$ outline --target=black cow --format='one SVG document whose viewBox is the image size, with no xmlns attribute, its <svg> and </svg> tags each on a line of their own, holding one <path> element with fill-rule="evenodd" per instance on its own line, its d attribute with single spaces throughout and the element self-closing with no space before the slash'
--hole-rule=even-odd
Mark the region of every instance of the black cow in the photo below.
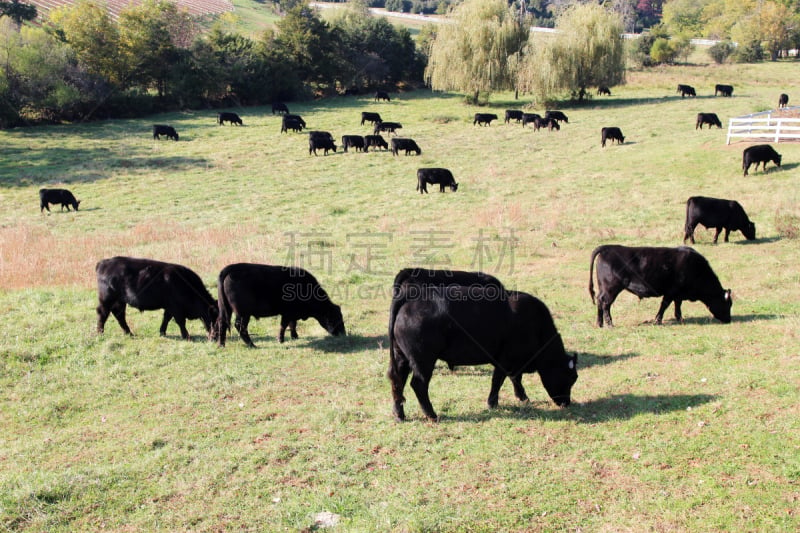
<svg viewBox="0 0 800 533">
<path fill-rule="evenodd" d="M 377 91 L 374 97 L 374 101 L 384 100 L 385 101 L 390 101 L 390 98 L 387 92 L 383 91 Z"/>
<path fill-rule="evenodd" d="M 487 286 L 493 288 L 498 297 L 504 295 L 506 290 L 501 282 L 496 277 L 480 272 L 470 272 L 455 270 L 442 270 L 419 268 L 406 268 L 400 270 L 393 280 L 392 295 L 392 303 L 390 307 L 389 326 L 389 341 L 390 359 L 394 359 L 393 343 L 394 333 L 394 325 L 397 313 L 404 300 L 410 297 L 423 298 L 425 288 L 429 286 L 443 287 L 453 285 L 461 285 L 473 287 L 482 287 Z M 400 298 L 401 291 L 405 294 L 404 299 Z M 451 364 L 449 369 L 455 368 Z"/>
<path fill-rule="evenodd" d="M 522 121 L 524 113 L 520 110 L 505 110 L 504 123 L 508 123 L 512 120 L 518 122 Z"/>
<path fill-rule="evenodd" d="M 44 188 L 39 190 L 40 204 L 40 214 L 46 208 L 50 212 L 49 204 L 60 204 L 62 212 L 66 206 L 67 211 L 70 211 L 70 206 L 72 206 L 76 212 L 81 201 L 76 199 L 72 192 L 66 189 L 48 189 Z"/>
<path fill-rule="evenodd" d="M 528 401 L 527 395 L 521 381 L 523 373 L 537 372 L 549 396 L 558 406 L 568 406 L 571 401 L 571 389 L 577 378 L 577 356 L 568 356 L 550 313 L 544 303 L 529 294 L 513 291 L 498 296 L 497 290 L 491 287 L 453 285 L 444 287 L 427 287 L 423 298 L 407 297 L 407 291 L 401 290 L 398 299 L 398 308 L 390 339 L 393 348 L 388 375 L 392 388 L 394 416 L 399 422 L 405 419 L 403 390 L 409 375 L 413 373 L 411 383 L 424 415 L 433 421 L 439 420 L 427 394 L 436 360 L 441 359 L 450 366 L 492 364 L 494 368 L 487 404 L 491 408 L 497 407 L 500 388 L 507 377 L 511 380 L 516 397 L 521 401 Z"/>
<path fill-rule="evenodd" d="M 597 95 L 604 95 L 611 96 L 611 92 L 609 88 L 605 86 L 599 86 L 597 91 Z"/>
<path fill-rule="evenodd" d="M 773 161 L 777 167 L 781 167 L 781 155 L 776 152 L 770 145 L 757 145 L 746 148 L 743 152 L 743 164 L 744 176 L 748 175 L 749 168 L 751 164 L 755 163 L 755 170 L 757 171 L 759 164 L 763 162 L 763 170 L 766 171 L 766 162 Z"/>
<path fill-rule="evenodd" d="M 286 132 L 290 129 L 297 132 L 302 131 L 302 129 L 306 127 L 306 123 L 301 116 L 292 114 L 286 114 L 282 117 L 280 133 Z"/>
<path fill-rule="evenodd" d="M 243 125 L 242 120 L 236 113 L 232 112 L 220 112 L 217 117 L 219 125 L 224 125 L 224 121 L 228 121 L 231 125 L 235 124 L 239 125 Z"/>
<path fill-rule="evenodd" d="M 700 128 L 701 129 L 704 124 L 708 124 L 710 130 L 710 128 L 715 125 L 719 128 L 722 128 L 722 124 L 718 117 L 715 113 L 698 113 L 696 119 L 696 129 Z"/>
<path fill-rule="evenodd" d="M 675 302 L 675 319 L 682 322 L 681 303 L 685 300 L 694 301 L 699 300 L 706 305 L 714 317 L 724 323 L 731 322 L 731 291 L 723 289 L 717 277 L 704 257 L 690 247 L 665 248 L 651 247 L 629 247 L 617 245 L 604 245 L 596 248 L 591 254 L 589 291 L 594 303 L 595 299 L 592 270 L 597 256 L 597 327 L 603 327 L 604 320 L 609 327 L 613 326 L 610 310 L 611 305 L 622 290 L 627 290 L 640 298 L 663 296 L 660 306 L 655 318 L 656 324 L 661 324 L 664 312 L 671 302 Z"/>
<path fill-rule="evenodd" d="M 417 172 L 417 177 L 418 181 L 416 189 L 423 193 L 427 193 L 427 184 L 438 184 L 440 187 L 440 192 L 445 192 L 445 187 L 448 185 L 453 192 L 457 191 L 459 185 L 455 181 L 451 171 L 444 168 L 420 168 Z"/>
<path fill-rule="evenodd" d="M 334 304 L 312 274 L 302 268 L 243 263 L 227 265 L 219 274 L 218 285 L 219 311 L 217 322 L 220 346 L 224 346 L 227 332 L 230 328 L 230 319 L 234 312 L 236 316 L 234 324 L 244 342 L 251 347 L 255 347 L 247 329 L 251 317 L 259 318 L 280 315 L 281 321 L 278 339 L 284 343 L 286 327 L 290 328 L 291 338 L 297 339 L 296 321 L 315 318 L 326 331 L 333 335 L 342 335 L 346 333 L 340 306 Z"/>
<path fill-rule="evenodd" d="M 206 289 L 200 277 L 186 266 L 152 260 L 127 257 L 115 257 L 99 261 L 96 266 L 99 304 L 96 311 L 98 316 L 97 331 L 103 334 L 105 322 L 111 312 L 125 333 L 133 335 L 125 319 L 126 304 L 142 311 L 164 309 L 164 313 L 159 333 L 165 336 L 168 322 L 173 318 L 180 329 L 182 338 L 189 340 L 189 335 L 186 326 L 186 319 L 201 319 L 211 339 L 216 338 L 216 317 L 218 313 L 217 303 Z"/>
<path fill-rule="evenodd" d="M 724 97 L 731 97 L 734 89 L 733 86 L 729 85 L 719 84 L 715 84 L 715 96 L 720 94 Z"/>
<path fill-rule="evenodd" d="M 421 155 L 421 149 L 413 139 L 407 138 L 396 138 L 391 138 L 391 151 L 393 155 L 398 155 L 398 151 L 405 150 L 405 155 L 409 155 L 411 151 L 415 151 L 417 155 Z"/>
<path fill-rule="evenodd" d="M 379 114 L 380 113 L 372 112 L 361 112 L 361 125 L 364 125 L 365 122 L 369 122 L 373 124 L 383 122 Z"/>
<path fill-rule="evenodd" d="M 331 134 L 323 135 L 328 132 L 315 132 L 319 135 L 309 135 L 309 156 L 313 153 L 316 157 L 318 148 L 324 150 L 324 155 L 327 155 L 329 149 L 336 153 L 336 146 Z"/>
<path fill-rule="evenodd" d="M 171 126 L 167 125 L 153 125 L 153 136 L 154 140 L 159 140 L 162 135 L 167 137 L 168 139 L 172 139 L 175 141 L 179 141 L 179 136 L 175 129 Z"/>
<path fill-rule="evenodd" d="M 557 121 L 562 122 L 568 123 L 568 118 L 563 112 L 556 110 L 550 110 L 545 113 L 545 119 L 553 119 Z"/>
<path fill-rule="evenodd" d="M 623 144 L 625 138 L 621 131 L 620 127 L 603 127 L 601 130 L 601 146 L 605 147 L 607 139 L 613 143 L 615 139 L 619 144 Z"/>
<path fill-rule="evenodd" d="M 523 127 L 530 123 L 536 124 L 536 120 L 542 120 L 542 118 L 539 114 L 533 113 L 523 113 L 522 122 Z"/>
<path fill-rule="evenodd" d="M 754 223 L 750 221 L 742 206 L 736 201 L 697 196 L 687 199 L 684 244 L 687 239 L 691 239 L 691 243 L 695 245 L 694 232 L 697 225 L 701 224 L 707 228 L 715 228 L 716 232 L 712 243 L 716 244 L 721 231 L 725 229 L 724 242 L 728 242 L 730 231 L 741 231 L 747 240 L 752 240 L 756 238 L 756 228 Z"/>
<path fill-rule="evenodd" d="M 678 84 L 676 92 L 680 93 L 682 98 L 687 96 L 696 97 L 696 93 L 694 88 L 688 85 Z"/>
<path fill-rule="evenodd" d="M 309 135 L 309 138 L 320 138 L 329 139 L 330 141 L 334 141 L 334 137 L 331 133 L 327 131 L 314 130 L 310 130 L 306 133 Z"/>
<path fill-rule="evenodd" d="M 787 94 L 783 93 L 779 96 L 778 108 L 783 108 L 787 107 L 789 98 Z"/>
<path fill-rule="evenodd" d="M 380 135 L 368 135 L 364 137 L 365 141 L 365 151 L 368 151 L 369 147 L 382 148 L 388 150 L 388 145 L 384 138 Z"/>
<path fill-rule="evenodd" d="M 477 124 L 478 125 L 485 125 L 489 126 L 492 120 L 497 120 L 498 118 L 497 114 L 483 113 L 475 113 L 474 118 L 473 125 Z"/>
<path fill-rule="evenodd" d="M 373 130 L 373 134 L 377 135 L 382 132 L 395 133 L 396 135 L 396 130 L 402 128 L 402 124 L 395 122 L 379 122 L 375 124 Z"/>
<path fill-rule="evenodd" d="M 288 114 L 289 110 L 285 103 L 278 102 L 274 102 L 271 107 L 273 115 L 277 113 L 279 114 L 283 113 L 284 114 Z"/>
<path fill-rule="evenodd" d="M 342 135 L 342 143 L 343 151 L 347 152 L 349 147 L 353 147 L 357 151 L 366 152 L 365 144 L 365 140 L 363 136 L 357 135 Z"/>
<path fill-rule="evenodd" d="M 560 126 L 558 121 L 554 118 L 544 118 L 541 122 L 541 127 L 546 127 L 550 131 L 556 130 L 556 131 L 560 130 Z"/>
</svg>

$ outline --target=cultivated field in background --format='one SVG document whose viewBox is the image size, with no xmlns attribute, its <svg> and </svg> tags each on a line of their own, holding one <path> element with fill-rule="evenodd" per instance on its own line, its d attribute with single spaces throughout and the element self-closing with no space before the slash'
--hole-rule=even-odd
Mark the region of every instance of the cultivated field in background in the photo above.
<svg viewBox="0 0 800 533">
<path fill-rule="evenodd" d="M 265 108 L 238 109 L 245 127 L 217 126 L 214 111 L 176 113 L 147 119 L 0 131 L 0 337 L 0 521 L 7 530 L 314 530 L 317 512 L 335 513 L 346 531 L 638 531 L 797 530 L 800 468 L 800 342 L 800 248 L 791 233 L 797 231 L 800 144 L 781 143 L 784 167 L 741 177 L 742 142 L 725 146 L 725 129 L 694 131 L 697 112 L 716 112 L 722 119 L 774 108 L 782 91 L 798 102 L 796 63 L 689 66 L 628 74 L 628 84 L 579 107 L 563 107 L 571 121 L 553 134 L 513 125 L 472 126 L 474 112 L 502 112 L 527 102 L 498 94 L 489 109 L 465 106 L 458 96 L 420 91 L 395 95 L 390 103 L 375 103 L 368 96 L 288 104 L 310 124 L 337 136 L 369 132 L 358 120 L 364 109 L 403 124 L 402 134 L 419 142 L 423 155 L 394 157 L 388 152 L 309 156 L 305 134 L 279 134 L 279 120 Z M 525 376 L 531 403 L 519 405 L 506 385 L 496 411 L 485 408 L 491 373 L 488 367 L 436 369 L 430 395 L 442 419 L 437 425 L 424 422 L 410 387 L 404 425 L 392 421 L 385 332 L 391 280 L 397 269 L 412 265 L 484 270 L 548 303 L 568 349 L 580 357 L 572 407 L 561 411 L 550 402 L 536 376 Z M 313 320 L 300 323 L 298 340 L 278 345 L 276 317 L 250 324 L 257 350 L 246 349 L 235 333 L 224 350 L 204 341 L 199 322 L 189 323 L 195 342 L 182 342 L 173 323 L 166 339 L 157 336 L 160 313 L 127 313 L 135 338 L 126 338 L 112 320 L 101 337 L 96 334 L 94 263 L 115 254 L 180 262 L 195 270 L 215 294 L 217 272 L 228 263 L 243 261 L 301 265 L 311 270 L 343 310 L 349 336 L 332 339 Z M 733 324 L 721 325 L 699 302 L 684 305 L 685 324 L 651 325 L 659 300 L 620 295 L 612 310 L 617 328 L 598 330 L 587 290 L 590 251 L 601 244 L 681 245 L 686 198 L 693 194 L 737 199 L 757 225 L 758 239 L 747 243 L 737 231 L 729 243 L 711 244 L 713 232 L 698 228 L 696 249 L 708 258 L 724 287 L 734 289 Z M 414 190 L 417 167 L 448 166 L 460 184 L 458 192 L 419 194 Z M 79 213 L 39 213 L 37 189 L 65 185 L 82 201 Z M 602 126 L 621 126 L 627 143 L 600 148 Z M 152 141 L 152 123 L 173 124 L 182 141 Z M 696 86 L 698 98 L 683 100 L 674 92 L 678 82 Z M 734 84 L 734 98 L 713 98 L 715 83 Z"/>
</svg>

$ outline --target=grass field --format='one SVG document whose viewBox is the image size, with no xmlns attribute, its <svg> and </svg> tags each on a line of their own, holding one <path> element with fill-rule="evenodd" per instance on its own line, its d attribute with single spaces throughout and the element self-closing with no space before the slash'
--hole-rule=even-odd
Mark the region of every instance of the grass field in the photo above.
<svg viewBox="0 0 800 533">
<path fill-rule="evenodd" d="M 0 131 L 0 472 L 0 529 L 11 531 L 314 531 L 320 512 L 338 515 L 337 531 L 795 531 L 800 529 L 800 248 L 797 241 L 800 144 L 776 144 L 785 164 L 741 177 L 742 141 L 726 147 L 724 129 L 694 131 L 696 112 L 716 112 L 722 120 L 775 107 L 780 92 L 800 100 L 796 62 L 754 65 L 688 66 L 628 73 L 628 83 L 582 106 L 563 106 L 570 122 L 553 134 L 513 125 L 472 126 L 472 114 L 522 107 L 511 95 L 494 95 L 489 109 L 466 106 L 458 96 L 420 91 L 394 95 L 388 104 L 350 98 L 288 104 L 314 128 L 336 135 L 368 133 L 358 122 L 363 109 L 403 124 L 402 134 L 419 142 L 423 155 L 393 157 L 388 151 L 309 156 L 305 134 L 279 134 L 279 119 L 264 108 L 239 108 L 245 127 L 217 126 L 213 111 L 176 113 L 143 119 Z M 491 371 L 489 367 L 436 368 L 430 395 L 442 421 L 426 423 L 411 390 L 407 390 L 407 423 L 394 423 L 388 382 L 386 330 L 391 280 L 397 269 L 412 265 L 486 270 L 511 287 L 535 294 L 548 304 L 568 349 L 579 356 L 579 377 L 569 409 L 553 406 L 536 376 L 525 377 L 530 403 L 517 404 L 508 385 L 501 390 L 499 409 L 486 409 Z M 216 295 L 216 275 L 226 264 L 242 261 L 300 265 L 313 272 L 343 310 L 349 336 L 330 338 L 314 320 L 299 323 L 300 340 L 277 343 L 277 317 L 250 324 L 257 349 L 247 349 L 234 332 L 224 350 L 204 340 L 201 323 L 189 322 L 194 342 L 181 341 L 175 324 L 159 338 L 160 312 L 128 313 L 136 337 L 126 338 L 113 319 L 96 335 L 94 263 L 117 254 L 182 263 L 196 271 Z M 687 198 L 693 194 L 737 199 L 758 227 L 755 242 L 733 233 L 730 242 L 711 245 L 712 230 L 698 229 L 696 249 L 706 257 L 725 287 L 734 289 L 733 323 L 720 325 L 700 302 L 684 304 L 685 323 L 651 324 L 659 301 L 622 294 L 612 308 L 616 329 L 598 329 L 587 289 L 590 252 L 601 243 L 680 246 Z M 447 166 L 460 182 L 459 191 L 421 195 L 414 190 L 417 167 Z M 65 185 L 82 200 L 80 212 L 38 213 L 38 188 Z M 181 135 L 180 142 L 151 140 L 152 123 L 173 124 Z M 599 147 L 602 126 L 621 126 L 626 144 Z M 698 98 L 683 100 L 674 93 L 678 82 L 696 86 Z M 714 83 L 733 83 L 734 98 L 713 98 Z"/>
</svg>

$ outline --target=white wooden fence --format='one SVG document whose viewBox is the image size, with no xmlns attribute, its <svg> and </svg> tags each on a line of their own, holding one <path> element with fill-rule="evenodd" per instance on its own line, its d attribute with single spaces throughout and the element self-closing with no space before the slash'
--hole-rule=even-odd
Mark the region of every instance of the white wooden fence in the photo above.
<svg viewBox="0 0 800 533">
<path fill-rule="evenodd" d="M 767 140 L 775 142 L 800 139 L 800 118 L 788 118 L 776 116 L 768 113 L 745 117 L 730 118 L 729 123 L 726 144 L 730 144 L 732 138 L 739 138 L 759 140 Z"/>
</svg>

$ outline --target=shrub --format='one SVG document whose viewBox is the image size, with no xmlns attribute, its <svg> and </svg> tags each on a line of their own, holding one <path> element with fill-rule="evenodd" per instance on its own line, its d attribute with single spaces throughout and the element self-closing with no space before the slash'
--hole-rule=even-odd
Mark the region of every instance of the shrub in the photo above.
<svg viewBox="0 0 800 533">
<path fill-rule="evenodd" d="M 764 52 L 760 42 L 758 41 L 751 41 L 745 44 L 740 43 L 736 50 L 734 57 L 737 62 L 749 63 L 762 61 L 764 58 Z"/>
<path fill-rule="evenodd" d="M 718 64 L 724 63 L 734 52 L 736 48 L 731 41 L 721 41 L 709 47 L 708 53 L 713 60 Z"/>
</svg>

